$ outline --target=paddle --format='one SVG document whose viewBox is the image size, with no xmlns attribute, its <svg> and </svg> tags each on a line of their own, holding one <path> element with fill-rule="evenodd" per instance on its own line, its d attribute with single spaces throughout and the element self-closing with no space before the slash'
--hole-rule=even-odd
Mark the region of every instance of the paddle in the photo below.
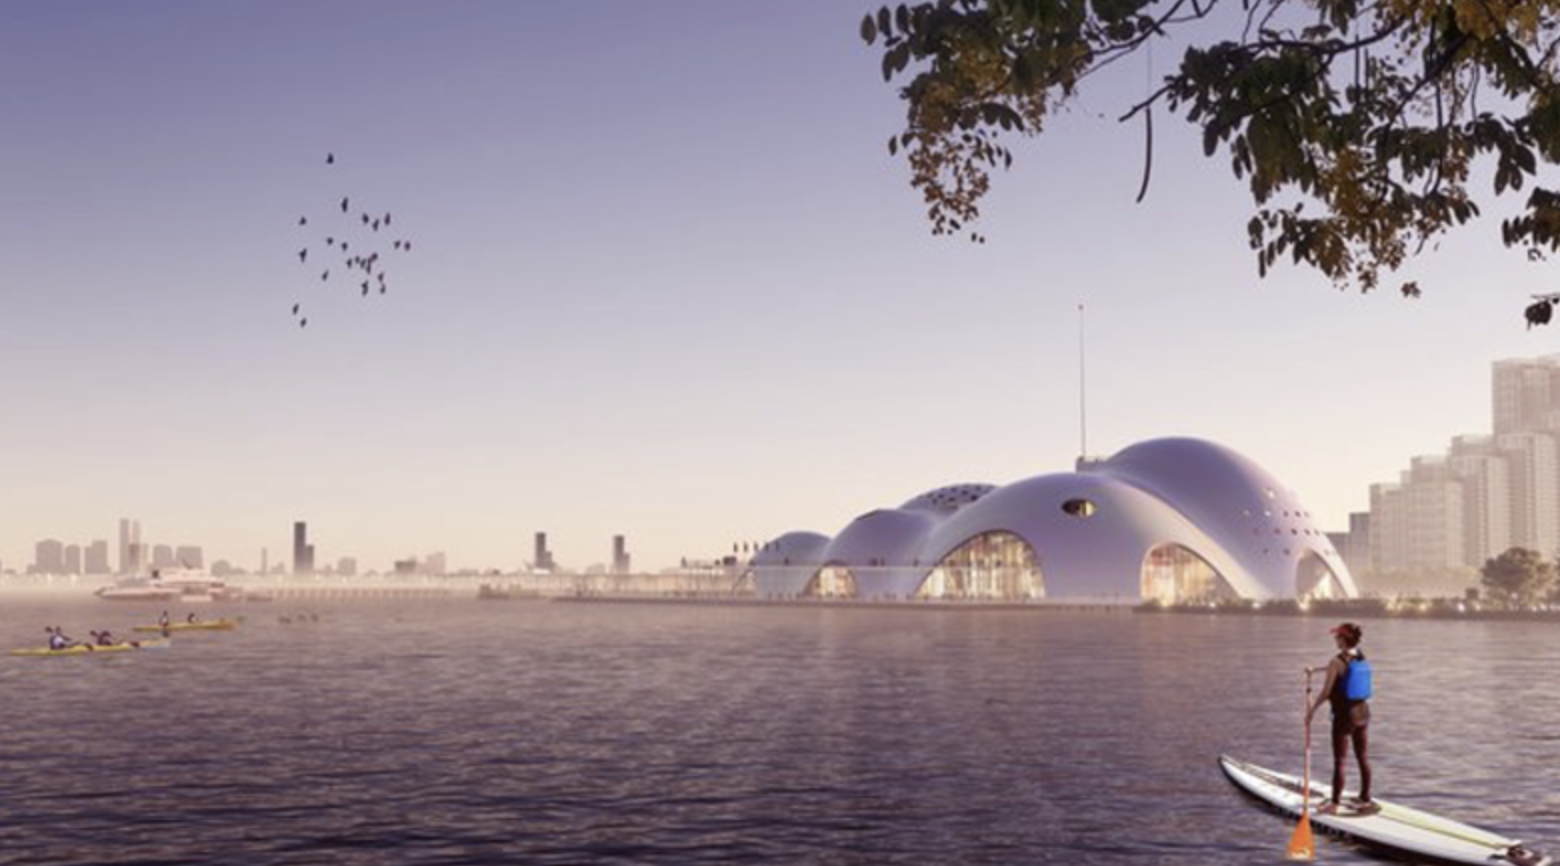
<svg viewBox="0 0 1560 866">
<path fill-rule="evenodd" d="M 1309 817 L 1311 753 L 1311 735 L 1310 716 L 1312 688 L 1311 671 L 1307 667 L 1306 674 L 1304 745 L 1303 807 L 1301 817 L 1289 841 L 1286 856 L 1290 860 L 1311 861 L 1314 857 L 1314 839 Z"/>
</svg>

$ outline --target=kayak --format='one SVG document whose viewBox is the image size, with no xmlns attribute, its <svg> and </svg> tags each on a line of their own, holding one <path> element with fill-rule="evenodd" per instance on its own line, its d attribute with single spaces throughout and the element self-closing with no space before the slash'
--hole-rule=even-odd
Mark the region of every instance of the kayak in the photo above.
<svg viewBox="0 0 1560 866">
<path fill-rule="evenodd" d="M 186 622 L 174 622 L 165 627 L 160 625 L 152 625 L 136 626 L 131 630 L 138 633 L 152 633 L 188 631 L 222 631 L 233 630 L 238 625 L 234 620 L 219 620 L 190 623 Z"/>
<path fill-rule="evenodd" d="M 1330 798 L 1330 786 L 1312 781 L 1310 824 L 1330 834 L 1357 841 L 1397 854 L 1457 864 L 1480 864 L 1484 866 L 1553 866 L 1552 858 L 1523 845 L 1521 841 L 1386 800 L 1374 799 L 1380 811 L 1360 814 L 1346 807 L 1337 815 L 1321 815 L 1315 810 Z M 1219 765 L 1227 777 L 1242 790 L 1285 814 L 1298 817 L 1302 812 L 1303 784 L 1300 777 L 1279 773 L 1223 755 Z"/>
<path fill-rule="evenodd" d="M 165 647 L 169 645 L 167 639 L 123 642 L 106 646 L 78 645 L 58 650 L 51 649 L 47 647 L 15 649 L 10 651 L 11 656 L 32 657 L 81 656 L 87 655 L 100 656 L 139 650 Z"/>
</svg>

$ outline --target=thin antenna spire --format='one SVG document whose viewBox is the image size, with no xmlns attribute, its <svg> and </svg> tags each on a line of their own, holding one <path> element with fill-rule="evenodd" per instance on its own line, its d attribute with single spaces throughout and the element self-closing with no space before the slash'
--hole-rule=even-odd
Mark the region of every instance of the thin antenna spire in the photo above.
<svg viewBox="0 0 1560 866">
<path fill-rule="evenodd" d="M 1080 461 L 1087 460 L 1088 455 L 1087 438 L 1086 381 L 1085 326 L 1085 307 L 1081 302 L 1078 306 L 1079 344 L 1079 380 L 1080 428 Z"/>
</svg>

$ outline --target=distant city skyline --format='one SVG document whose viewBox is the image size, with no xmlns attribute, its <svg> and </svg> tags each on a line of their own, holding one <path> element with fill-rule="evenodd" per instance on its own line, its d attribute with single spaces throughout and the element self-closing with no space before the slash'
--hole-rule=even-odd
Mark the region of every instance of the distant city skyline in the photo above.
<svg viewBox="0 0 1560 866">
<path fill-rule="evenodd" d="M 193 544 L 142 543 L 140 519 L 122 518 L 118 521 L 121 537 L 121 566 L 115 570 L 108 560 L 108 542 L 99 538 L 84 546 L 50 537 L 33 542 L 30 561 L 0 559 L 0 574 L 8 570 L 19 574 L 108 576 L 140 574 L 144 571 L 180 568 L 201 570 L 207 567 L 205 546 Z M 435 575 L 496 570 L 504 572 L 549 571 L 560 568 L 627 575 L 632 569 L 627 536 L 621 533 L 611 535 L 609 556 L 561 566 L 553 557 L 544 531 L 534 533 L 533 558 L 519 562 L 461 563 L 451 567 L 447 554 L 441 550 L 394 560 L 381 567 L 369 566 L 369 571 L 388 573 L 397 571 Z M 266 547 L 258 550 L 252 563 L 241 556 L 212 558 L 211 571 L 223 574 L 286 574 L 304 576 L 320 573 L 354 577 L 360 570 L 357 556 L 338 554 L 335 562 L 317 570 L 317 556 L 307 521 L 292 521 L 292 557 L 290 567 L 270 563 Z"/>
<path fill-rule="evenodd" d="M 1409 455 L 1437 452 L 1456 431 L 1484 429 L 1489 363 L 1560 350 L 1560 331 L 1522 328 L 1521 302 L 1553 287 L 1553 264 L 1530 266 L 1498 244 L 1499 208 L 1408 267 L 1435 273 L 1422 300 L 1334 291 L 1317 275 L 1281 267 L 1261 282 L 1245 240 L 1249 196 L 1178 118 L 1157 123 L 1154 185 L 1138 206 L 1142 136 L 1113 119 L 1152 72 L 1136 58 L 1092 79 L 1041 141 L 1011 141 L 1018 162 L 986 205 L 983 247 L 931 237 L 904 165 L 884 151 L 904 112 L 857 33 L 862 7 L 826 0 L 770 4 L 462 4 L 461 14 L 414 2 L 93 4 L 62 2 L 0 4 L 0 163 L 8 167 L 0 226 L 0 291 L 8 326 L 0 345 L 0 479 L 0 563 L 28 564 L 37 539 L 107 540 L 121 515 L 140 515 L 148 539 L 200 541 L 209 560 L 290 562 L 290 522 L 306 511 L 325 563 L 344 552 L 382 568 L 418 549 L 444 549 L 452 565 L 520 566 L 542 526 L 565 565 L 611 564 L 610 536 L 629 535 L 637 568 L 654 570 L 797 526 L 842 527 L 860 502 L 896 501 L 946 483 L 1002 483 L 1070 467 L 1078 453 L 1077 305 L 1088 307 L 1090 448 L 1101 455 L 1146 438 L 1190 435 L 1226 444 L 1295 483 L 1323 526 L 1340 529 Z M 298 263 L 299 219 L 349 194 L 389 205 L 418 241 L 383 300 L 332 291 Z M 310 303 L 310 327 L 298 329 L 290 305 Z"/>
</svg>

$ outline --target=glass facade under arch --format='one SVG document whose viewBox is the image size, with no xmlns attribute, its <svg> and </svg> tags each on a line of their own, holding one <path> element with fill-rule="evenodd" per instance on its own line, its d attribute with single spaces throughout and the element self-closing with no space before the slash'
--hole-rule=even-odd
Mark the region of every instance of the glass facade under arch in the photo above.
<svg viewBox="0 0 1560 866">
<path fill-rule="evenodd" d="M 1043 577 L 1032 547 L 1018 535 L 1003 531 L 995 531 L 975 536 L 947 555 L 923 581 L 915 594 L 917 599 L 1019 602 L 1043 598 L 1045 594 Z"/>
<path fill-rule="evenodd" d="M 1238 597 L 1221 575 L 1199 555 L 1184 546 L 1172 543 L 1159 545 L 1148 552 L 1143 563 L 1141 582 L 1142 599 L 1146 602 L 1157 602 L 1161 604 L 1184 604 L 1233 600 Z"/>
<path fill-rule="evenodd" d="M 857 598 L 859 594 L 855 577 L 849 568 L 838 565 L 831 565 L 820 569 L 807 584 L 802 593 L 803 597 L 818 598 Z"/>
<path fill-rule="evenodd" d="M 1305 554 L 1297 565 L 1296 580 L 1296 597 L 1301 600 L 1314 599 L 1338 599 L 1346 597 L 1343 586 L 1332 569 L 1320 555 L 1313 551 Z"/>
</svg>

